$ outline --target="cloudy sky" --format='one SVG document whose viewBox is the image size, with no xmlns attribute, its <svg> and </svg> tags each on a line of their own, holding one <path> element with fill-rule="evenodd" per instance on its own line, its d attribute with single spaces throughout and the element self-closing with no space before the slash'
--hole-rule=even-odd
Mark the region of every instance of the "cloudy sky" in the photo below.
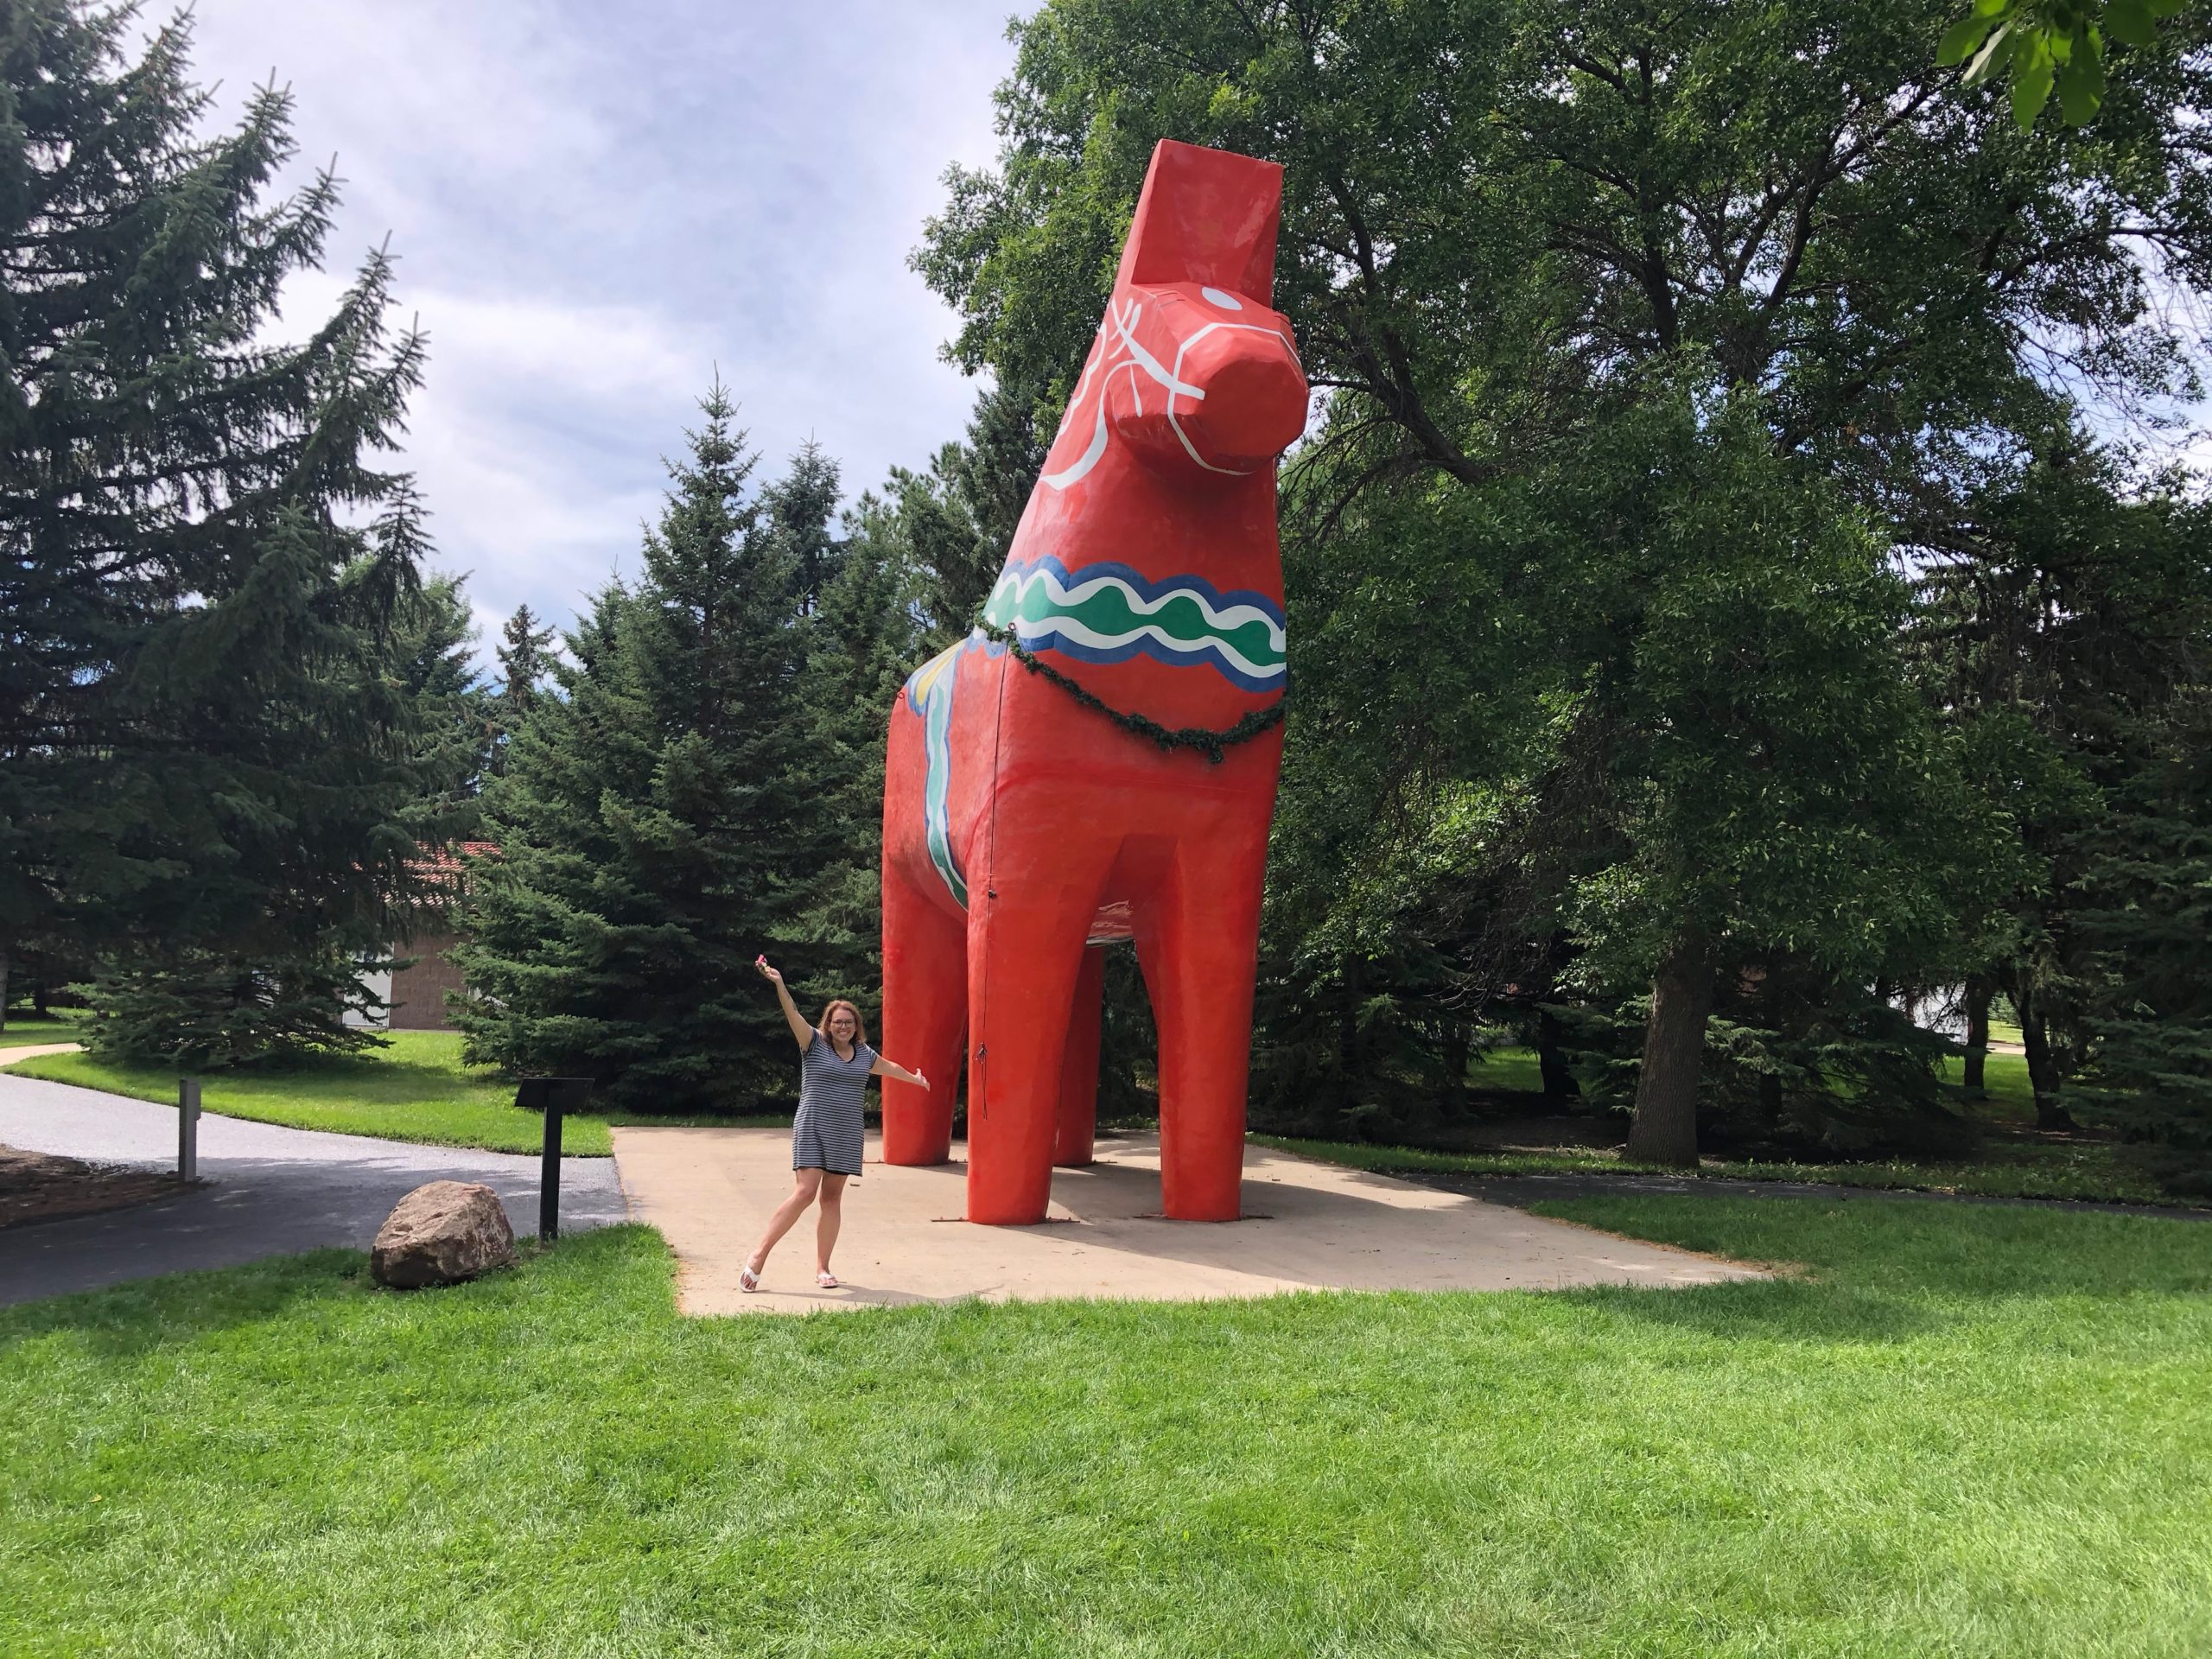
<svg viewBox="0 0 2212 1659">
<path fill-rule="evenodd" d="M 811 435 L 842 463 L 849 495 L 879 481 L 892 463 L 918 464 L 962 426 L 974 389 L 937 356 L 952 317 L 905 266 L 948 163 L 987 162 L 993 151 L 990 92 L 1012 62 L 1004 23 L 1018 0 L 637 0 L 615 10 L 576 0 L 198 0 L 195 60 L 203 81 L 220 81 L 223 113 L 270 75 L 293 91 L 302 168 L 334 157 L 346 188 L 326 273 L 288 292 L 288 319 L 322 315 L 363 251 L 386 239 L 399 259 L 399 301 L 430 336 L 429 379 L 412 407 L 409 454 L 431 511 L 442 565 L 466 572 L 486 640 L 518 601 L 563 623 L 611 569 L 635 569 L 639 523 L 652 514 L 697 397 L 719 366 L 769 473 Z"/>
</svg>

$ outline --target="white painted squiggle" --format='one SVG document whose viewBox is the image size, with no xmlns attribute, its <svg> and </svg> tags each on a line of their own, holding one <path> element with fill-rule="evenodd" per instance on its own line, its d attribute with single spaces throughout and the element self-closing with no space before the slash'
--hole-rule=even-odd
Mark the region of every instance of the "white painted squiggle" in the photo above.
<svg viewBox="0 0 2212 1659">
<path fill-rule="evenodd" d="M 1041 474 L 1040 482 L 1056 490 L 1065 490 L 1088 475 L 1105 453 L 1110 438 L 1105 391 L 1117 373 L 1128 372 L 1138 414 L 1142 414 L 1140 375 L 1148 377 L 1167 391 L 1166 412 L 1171 427 L 1190 458 L 1206 471 L 1243 477 L 1255 470 L 1218 467 L 1201 457 L 1177 416 L 1177 397 L 1204 402 L 1205 389 L 1182 380 L 1180 371 L 1190 347 L 1212 332 L 1223 329 L 1271 334 L 1281 341 L 1296 362 L 1295 344 L 1279 328 L 1258 324 L 1211 321 L 1179 341 L 1173 366 L 1164 365 L 1136 337 L 1135 330 L 1143 315 L 1142 303 L 1133 298 L 1110 304 L 1091 353 L 1072 395 L 1057 438 L 1074 427 L 1088 399 L 1092 402 L 1092 432 L 1083 453 L 1065 468 Z M 1205 290 L 1210 301 L 1217 290 Z"/>
<path fill-rule="evenodd" d="M 1065 581 L 1057 570 L 1033 567 L 1027 569 L 1010 569 L 1001 575 L 985 607 L 986 620 L 1013 630 L 1027 642 L 1048 634 L 1096 649 L 1110 649 L 1144 636 L 1176 656 L 1217 654 L 1243 677 L 1271 682 L 1281 677 L 1287 632 L 1280 618 L 1268 608 L 1248 603 L 1220 603 L 1187 585 L 1171 585 L 1150 596 L 1119 575 L 1087 575 L 1079 571 Z M 1075 614 L 1088 601 L 1104 591 L 1116 592 L 1133 617 L 1149 620 L 1179 601 L 1197 607 L 1208 631 L 1205 636 L 1187 639 L 1147 621 L 1109 633 L 1099 631 Z M 1255 660 L 1227 637 L 1256 624 L 1263 630 L 1270 653 L 1269 660 Z M 1028 594 L 1041 587 L 1052 613 L 1033 620 L 1021 614 Z"/>
<path fill-rule="evenodd" d="M 1096 410 L 1095 429 L 1090 440 L 1083 454 L 1068 467 L 1056 473 L 1046 473 L 1040 475 L 1040 482 L 1056 490 L 1064 490 L 1084 477 L 1103 456 L 1107 447 L 1109 435 L 1104 401 L 1102 397 Z"/>
<path fill-rule="evenodd" d="M 1125 349 L 1135 362 L 1169 390 L 1171 408 L 1173 396 L 1179 394 L 1201 402 L 1206 395 L 1203 389 L 1183 382 L 1179 374 L 1167 369 L 1137 340 L 1132 330 L 1141 314 L 1139 308 L 1132 305 L 1128 315 L 1117 324 L 1117 332 Z M 1179 371 L 1182 353 L 1179 351 L 1177 363 Z M 1215 323 L 1208 327 L 1223 326 Z"/>
<path fill-rule="evenodd" d="M 1213 321 L 1179 341 L 1173 372 L 1178 378 L 1185 355 L 1192 346 L 1213 331 L 1221 330 L 1268 334 L 1281 340 L 1295 364 L 1297 358 L 1294 344 L 1279 330 L 1261 325 Z M 1241 469 L 1215 466 L 1202 458 L 1177 418 L 1172 395 L 1167 408 L 1168 423 L 1191 459 L 1206 471 L 1233 476 L 1245 476 L 1257 469 Z"/>
<path fill-rule="evenodd" d="M 1249 603 L 1217 603 L 1188 586 L 1173 585 L 1148 598 L 1129 581 L 1118 575 L 1090 575 L 1079 571 L 1066 581 L 1055 569 L 1033 567 L 1027 569 L 1010 569 L 1002 574 L 988 603 L 995 610 L 1003 603 L 1017 607 L 1031 588 L 1040 586 L 1058 607 L 1078 606 L 1096 592 L 1109 588 L 1119 592 L 1133 614 L 1150 617 L 1178 601 L 1196 606 L 1211 628 L 1230 632 L 1257 622 L 1266 629 L 1270 644 L 1278 652 L 1286 647 L 1284 624 L 1265 607 Z"/>
</svg>

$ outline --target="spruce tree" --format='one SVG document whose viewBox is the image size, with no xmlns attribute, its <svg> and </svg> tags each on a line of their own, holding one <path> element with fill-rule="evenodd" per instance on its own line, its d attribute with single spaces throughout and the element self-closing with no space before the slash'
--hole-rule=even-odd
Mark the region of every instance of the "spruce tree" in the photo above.
<svg viewBox="0 0 2212 1659">
<path fill-rule="evenodd" d="M 880 838 L 887 721 L 903 681 L 925 655 L 912 600 L 914 576 L 889 508 L 874 496 L 866 496 L 850 517 L 837 570 L 810 620 L 810 650 L 803 686 L 810 741 L 804 758 L 814 798 L 822 813 L 828 850 L 813 883 L 804 990 L 874 1001 L 880 978 Z"/>
<path fill-rule="evenodd" d="M 766 526 L 791 570 L 798 610 L 809 614 L 818 609 L 824 589 L 836 578 L 842 548 L 834 532 L 841 483 L 838 466 L 810 439 L 795 456 L 785 476 L 764 490 L 760 505 Z"/>
<path fill-rule="evenodd" d="M 472 1056 L 517 1070 L 594 1076 L 612 1103 L 639 1110 L 734 1109 L 791 1092 L 794 1075 L 788 1033 L 752 962 L 803 935 L 823 851 L 820 812 L 804 785 L 808 731 L 798 692 L 805 637 L 795 616 L 790 556 L 747 492 L 754 463 L 720 384 L 707 396 L 658 524 L 645 537 L 643 574 L 633 589 L 609 587 L 568 641 L 570 661 L 554 669 L 563 695 L 542 700 L 511 744 L 505 772 L 486 791 L 485 833 L 500 849 L 481 863 L 470 887 L 467 944 L 458 955 L 475 995 L 458 1014 Z"/>
<path fill-rule="evenodd" d="M 1976 785 L 2012 823 L 2024 855 L 2015 878 L 1972 914 L 1974 946 L 2018 1014 L 2040 1127 L 2072 1128 L 2070 1103 L 2141 1135 L 2157 1137 L 2170 1103 L 2175 1133 L 2188 1140 L 2203 1105 L 2160 1075 L 2186 1075 L 2186 1063 L 2158 1063 L 2144 1022 L 2171 1021 L 2185 1062 L 2196 993 L 2167 930 L 2187 926 L 2207 818 L 2201 773 L 2190 770 L 2206 735 L 2207 684 L 2212 684 L 2212 514 L 2173 478 L 2129 488 L 2120 459 L 2075 432 L 2057 432 L 2016 476 L 1984 493 L 1967 526 L 1929 543 L 1922 572 L 1923 619 L 1916 632 L 1935 696 L 1965 743 Z"/>
<path fill-rule="evenodd" d="M 941 649 L 971 630 L 1001 568 L 1045 457 L 1030 395 L 996 385 L 979 395 L 964 440 L 943 445 L 926 474 L 894 467 L 886 492 L 891 510 L 881 528 L 899 543 L 913 574 L 916 601 L 927 625 L 927 649 Z"/>
<path fill-rule="evenodd" d="M 2087 1116 L 2133 1139 L 2158 1142 L 2183 1154 L 2167 1163 L 2168 1179 L 2201 1195 L 2212 1188 L 2212 701 L 2199 685 L 2187 718 L 2165 725 L 2166 753 L 2148 760 L 2129 779 L 2112 811 L 2084 838 L 2083 907 L 2076 926 L 2092 969 L 2087 1010 L 2087 1062 L 2068 1091 Z"/>
<path fill-rule="evenodd" d="M 28 944 L 102 955 L 130 1007 L 171 966 L 187 976 L 205 1055 L 246 1056 L 281 1003 L 285 1031 L 338 1036 L 339 1001 L 304 1019 L 300 986 L 335 986 L 340 964 L 374 938 L 388 905 L 407 902 L 415 836 L 435 828 L 443 739 L 397 656 L 425 544 L 409 480 L 371 464 L 392 445 L 423 359 L 419 340 L 387 333 L 391 264 L 373 255 L 328 319 L 301 345 L 264 344 L 284 278 L 318 264 L 337 193 L 327 172 L 286 199 L 268 200 L 270 182 L 293 154 L 285 93 L 257 92 L 234 131 L 201 137 L 209 98 L 188 77 L 188 17 L 157 33 L 133 62 L 123 47 L 134 15 L 51 0 L 18 0 L 0 19 L 0 958 Z M 169 1053 L 169 1035 L 115 1005 L 95 1039 Z"/>
<path fill-rule="evenodd" d="M 439 575 L 431 578 L 402 606 L 394 642 L 400 683 L 417 706 L 424 741 L 423 752 L 429 815 L 447 834 L 464 834 L 473 828 L 476 796 L 495 752 L 501 697 L 485 685 L 474 656 L 479 638 L 462 582 L 456 575 Z"/>
<path fill-rule="evenodd" d="M 492 741 L 487 769 L 495 773 L 504 769 L 506 747 L 514 733 L 520 729 L 542 696 L 553 663 L 548 650 L 556 634 L 551 626 L 541 626 L 528 604 L 522 604 L 511 614 L 504 626 L 496 654 L 499 670 L 500 690 L 491 697 Z"/>
</svg>

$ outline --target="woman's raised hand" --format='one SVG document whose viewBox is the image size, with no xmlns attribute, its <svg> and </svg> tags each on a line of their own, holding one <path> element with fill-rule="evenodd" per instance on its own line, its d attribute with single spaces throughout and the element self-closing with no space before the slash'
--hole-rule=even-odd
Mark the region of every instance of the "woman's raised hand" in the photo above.
<svg viewBox="0 0 2212 1659">
<path fill-rule="evenodd" d="M 774 985 L 782 1013 L 802 1054 L 810 1049 L 817 1036 L 816 1031 L 798 1011 L 781 973 L 771 965 L 763 954 L 756 957 L 754 966 Z"/>
</svg>

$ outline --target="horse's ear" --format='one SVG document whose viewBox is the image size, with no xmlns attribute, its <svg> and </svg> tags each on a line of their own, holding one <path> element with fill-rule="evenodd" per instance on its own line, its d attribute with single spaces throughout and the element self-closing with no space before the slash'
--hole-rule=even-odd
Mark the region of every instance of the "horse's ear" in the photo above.
<svg viewBox="0 0 2212 1659">
<path fill-rule="evenodd" d="M 1204 284 L 1224 289 L 1270 306 L 1281 202 L 1282 170 L 1279 164 L 1230 152 L 1162 140 L 1154 152 L 1121 263 L 1117 285 Z"/>
</svg>

